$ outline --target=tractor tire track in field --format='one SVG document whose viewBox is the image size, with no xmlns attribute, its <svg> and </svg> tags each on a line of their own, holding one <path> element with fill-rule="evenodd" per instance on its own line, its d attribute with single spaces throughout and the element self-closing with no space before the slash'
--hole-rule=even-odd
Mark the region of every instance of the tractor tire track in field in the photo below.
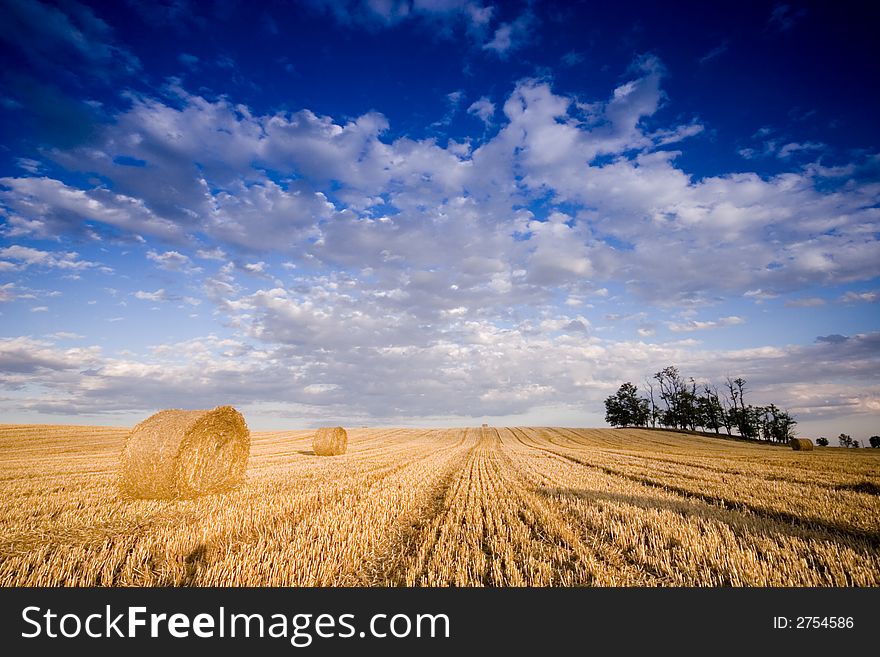
<svg viewBox="0 0 880 657">
<path fill-rule="evenodd" d="M 880 460 L 868 450 L 818 450 L 809 454 L 660 431 L 534 428 L 420 429 L 351 429 L 347 455 L 317 458 L 312 451 L 310 430 L 254 433 L 246 484 L 234 491 L 185 501 L 120 499 L 114 475 L 126 430 L 120 428 L 0 426 L 0 476 L 5 492 L 0 504 L 0 586 L 661 586 L 880 586 L 880 506 L 873 491 L 880 483 Z"/>
<path fill-rule="evenodd" d="M 399 553 L 410 556 L 395 564 L 385 583 L 412 586 L 422 585 L 489 586 L 608 585 L 625 580 L 647 585 L 652 578 L 644 570 L 597 553 L 570 525 L 551 504 L 533 491 L 530 483 L 513 462 L 502 436 L 496 428 L 480 429 L 479 442 L 472 447 L 463 466 L 447 485 L 442 500 L 438 497 L 416 533 Z"/>
<path fill-rule="evenodd" d="M 853 526 L 817 517 L 806 517 L 782 510 L 736 498 L 730 495 L 719 495 L 696 490 L 669 482 L 653 474 L 631 474 L 618 468 L 596 464 L 595 462 L 567 454 L 554 452 L 565 458 L 585 466 L 598 469 L 609 475 L 622 478 L 649 487 L 671 492 L 688 499 L 695 500 L 735 512 L 748 512 L 766 520 L 807 530 L 814 530 L 835 535 L 851 541 L 864 543 L 866 547 L 873 549 L 880 547 L 880 532 Z M 552 429 L 562 435 L 563 429 Z M 679 473 L 664 473 L 678 476 Z M 646 470 L 652 471 L 649 465 Z"/>
<path fill-rule="evenodd" d="M 555 442 L 548 440 L 555 448 L 542 446 L 536 443 L 534 438 L 528 438 L 524 444 L 563 460 L 621 479 L 633 482 L 647 488 L 674 494 L 684 499 L 716 507 L 730 514 L 750 514 L 767 522 L 779 533 L 795 533 L 800 536 L 813 536 L 818 539 L 838 538 L 866 552 L 874 552 L 880 544 L 880 532 L 851 527 L 820 518 L 799 516 L 779 509 L 775 509 L 728 496 L 695 491 L 649 475 L 632 474 L 623 470 L 598 463 L 584 450 L 576 450 L 561 446 Z M 553 428 L 547 430 L 564 436 L 562 429 Z M 596 459 L 602 458 L 602 450 L 596 450 Z M 732 519 L 732 524 L 737 524 L 737 519 Z"/>
<path fill-rule="evenodd" d="M 791 471 L 786 455 L 788 447 L 777 444 L 758 444 L 764 448 L 773 449 L 772 457 L 780 462 L 777 466 L 769 466 L 766 472 L 757 473 L 747 468 L 754 455 L 748 448 L 756 446 L 752 442 L 746 449 L 737 451 L 728 449 L 726 454 L 721 448 L 731 444 L 722 437 L 710 440 L 715 443 L 712 447 L 716 449 L 712 456 L 691 456 L 684 450 L 673 450 L 674 457 L 645 453 L 643 445 L 640 449 L 615 447 L 609 448 L 593 443 L 577 430 L 557 429 L 558 435 L 564 435 L 568 444 L 562 444 L 550 437 L 551 443 L 562 448 L 589 451 L 600 451 L 604 454 L 613 454 L 615 458 L 625 459 L 642 467 L 649 468 L 659 473 L 667 474 L 701 483 L 716 476 L 724 479 L 741 478 L 749 481 L 778 482 L 821 487 L 830 491 L 839 490 L 847 485 L 845 473 L 830 473 L 823 470 L 805 469 L 799 473 Z M 653 443 L 663 445 L 662 440 Z M 689 473 L 681 472 L 684 467 Z"/>
<path fill-rule="evenodd" d="M 594 527 L 588 527 L 589 531 L 579 531 L 579 536 L 587 550 L 589 549 L 611 574 L 611 585 L 620 581 L 630 581 L 639 586 L 655 586 L 663 584 L 663 575 L 650 566 L 632 558 L 614 544 L 612 538 Z M 565 509 L 554 503 L 554 494 L 568 489 L 557 473 L 533 466 L 525 473 L 525 464 L 515 466 L 528 481 L 530 487 L 536 495 L 546 500 L 548 505 L 556 510 L 557 522 L 563 522 L 578 530 L 580 522 L 572 519 Z M 510 427 L 506 429 L 518 442 L 528 450 L 542 449 L 529 444 L 522 429 Z M 569 466 L 575 465 L 570 462 L 563 460 Z"/>
<path fill-rule="evenodd" d="M 538 491 L 575 526 L 599 554 L 612 554 L 657 578 L 651 585 L 796 585 L 873 586 L 879 584 L 880 555 L 863 542 L 845 541 L 820 530 L 797 527 L 749 513 L 706 503 L 699 499 L 611 474 L 545 447 L 542 432 L 508 429 L 520 442 Z"/>
<path fill-rule="evenodd" d="M 438 447 L 436 442 L 420 441 L 431 433 L 422 432 L 406 441 L 408 449 L 402 454 L 385 445 L 383 457 L 387 467 L 380 472 L 366 477 L 355 468 L 346 468 L 348 476 L 342 475 L 334 488 L 328 488 L 325 480 L 321 480 L 321 497 L 296 518 L 280 528 L 282 534 L 272 540 L 263 540 L 261 527 L 253 541 L 230 543 L 220 563 L 251 564 L 259 573 L 256 580 L 267 585 L 298 586 L 324 586 L 354 584 L 362 577 L 362 571 L 375 561 L 375 554 L 383 550 L 390 537 L 423 502 L 424 498 L 443 476 L 462 448 L 463 437 L 457 434 L 455 442 Z M 212 586 L 223 580 L 227 574 L 216 570 L 205 572 L 205 583 Z M 246 568 L 242 567 L 245 580 L 249 577 Z M 267 572 L 267 563 L 273 564 Z"/>
</svg>

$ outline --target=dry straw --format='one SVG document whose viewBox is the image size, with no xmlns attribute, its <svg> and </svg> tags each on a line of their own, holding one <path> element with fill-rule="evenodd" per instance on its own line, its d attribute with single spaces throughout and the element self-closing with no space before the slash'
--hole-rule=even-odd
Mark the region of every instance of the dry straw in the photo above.
<svg viewBox="0 0 880 657">
<path fill-rule="evenodd" d="M 323 456 L 343 455 L 347 450 L 348 438 L 347 433 L 343 427 L 326 427 L 318 429 L 313 439 L 313 449 L 316 455 Z"/>
<path fill-rule="evenodd" d="M 790 448 L 796 451 L 812 451 L 814 447 L 813 443 L 810 439 L 800 438 L 794 438 L 789 441 Z"/>
<path fill-rule="evenodd" d="M 151 416 L 136 426 L 128 437 L 122 456 L 119 477 L 120 490 L 129 497 L 142 498 L 186 498 L 226 490 L 240 483 L 244 477 L 250 450 L 250 433 L 242 415 L 231 406 L 221 406 L 211 410 L 163 410 Z"/>
</svg>

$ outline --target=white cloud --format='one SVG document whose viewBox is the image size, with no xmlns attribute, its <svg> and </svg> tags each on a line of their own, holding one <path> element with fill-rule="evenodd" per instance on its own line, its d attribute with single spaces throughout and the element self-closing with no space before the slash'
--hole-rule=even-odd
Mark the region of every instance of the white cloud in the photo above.
<svg viewBox="0 0 880 657">
<path fill-rule="evenodd" d="M 751 290 L 748 290 L 743 293 L 743 297 L 753 299 L 757 303 L 761 303 L 765 301 L 773 299 L 779 296 L 777 293 L 759 288 Z"/>
<path fill-rule="evenodd" d="M 253 249 L 285 252 L 293 250 L 305 239 L 316 234 L 315 225 L 320 220 L 329 218 L 334 213 L 334 207 L 321 192 L 311 192 L 306 185 L 291 182 L 285 188 L 271 181 L 266 181 L 260 184 L 237 185 L 228 190 L 215 195 L 209 209 L 210 215 L 206 228 L 211 235 L 225 242 Z"/>
<path fill-rule="evenodd" d="M 86 222 L 93 221 L 137 234 L 146 234 L 177 241 L 183 236 L 180 228 L 173 222 L 158 216 L 149 209 L 143 200 L 101 188 L 86 190 L 76 189 L 61 182 L 47 177 L 35 178 L 7 178 L 0 178 L 0 200 L 10 211 L 8 235 L 14 237 L 24 235 L 39 238 L 53 238 L 67 234 L 93 235 Z"/>
<path fill-rule="evenodd" d="M 32 174 L 38 174 L 41 168 L 41 164 L 39 161 L 29 158 L 18 158 L 16 161 L 19 167 L 27 171 Z"/>
<path fill-rule="evenodd" d="M 567 224 L 572 218 L 560 213 L 553 213 L 546 222 L 532 221 L 527 226 L 533 237 L 528 242 L 534 248 L 528 260 L 528 282 L 541 286 L 554 286 L 575 278 L 590 279 L 595 275 L 583 233 L 577 226 L 572 227 Z"/>
<path fill-rule="evenodd" d="M 178 89 L 179 108 L 141 97 L 101 133 L 96 145 L 57 155 L 59 162 L 96 171 L 112 180 L 114 190 L 79 190 L 47 178 L 5 179 L 10 230 L 51 235 L 83 231 L 85 218 L 114 228 L 189 243 L 199 237 L 198 258 L 225 259 L 227 247 L 284 254 L 292 264 L 317 263 L 402 272 L 409 267 L 454 267 L 451 256 L 475 247 L 474 230 L 513 270 L 533 270 L 507 288 L 518 294 L 539 279 L 575 287 L 621 279 L 645 299 L 673 304 L 721 293 L 743 294 L 753 289 L 776 295 L 816 285 L 868 279 L 878 273 L 878 242 L 866 227 L 876 220 L 877 189 L 856 182 L 848 189 L 818 191 L 815 170 L 763 178 L 749 172 L 693 179 L 675 163 L 676 152 L 656 151 L 659 146 L 698 134 L 703 127 L 694 121 L 648 131 L 643 123 L 664 103 L 662 63 L 650 56 L 636 60 L 630 79 L 617 86 L 607 100 L 586 104 L 555 93 L 546 81 L 520 81 L 504 104 L 504 120 L 497 134 L 473 151 L 451 142 L 445 149 L 432 140 L 383 139 L 389 122 L 374 112 L 341 123 L 306 110 L 260 117 L 226 99 L 208 101 Z M 587 209 L 572 214 L 569 242 L 558 246 L 571 251 L 554 264 L 547 234 L 537 230 L 523 243 L 510 236 L 527 233 L 533 217 L 522 207 L 539 196 Z M 670 255 L 687 264 L 676 276 L 665 275 Z M 143 168 L 113 165 L 121 154 L 147 163 Z M 298 174 L 297 180 L 269 179 L 264 168 Z M 489 106 L 478 101 L 470 106 L 476 115 L 488 118 Z"/>
<path fill-rule="evenodd" d="M 536 18 L 530 13 L 525 13 L 510 23 L 503 23 L 496 29 L 492 38 L 483 45 L 483 49 L 491 51 L 502 57 L 506 57 L 509 52 L 525 45 L 528 40 Z"/>
<path fill-rule="evenodd" d="M 711 329 L 733 326 L 744 323 L 744 319 L 737 316 L 728 316 L 713 320 L 702 321 L 698 320 L 691 320 L 684 322 L 669 322 L 667 325 L 670 330 L 676 332 L 688 332 Z"/>
<path fill-rule="evenodd" d="M 212 249 L 198 249 L 195 256 L 201 259 L 211 260 L 226 261 L 228 256 L 219 246 Z"/>
<path fill-rule="evenodd" d="M 0 338 L 0 383 L 24 383 L 24 376 L 42 372 L 67 372 L 89 367 L 95 364 L 100 354 L 100 349 L 96 347 L 63 349 L 56 348 L 51 342 L 37 340 L 24 336 L 12 338 Z"/>
<path fill-rule="evenodd" d="M 134 294 L 135 298 L 154 302 L 163 302 L 169 300 L 169 297 L 165 289 L 159 289 L 153 292 L 141 291 L 136 291 Z"/>
<path fill-rule="evenodd" d="M 58 340 L 77 340 L 85 338 L 85 336 L 73 332 L 65 331 L 58 331 L 46 337 L 52 338 Z"/>
<path fill-rule="evenodd" d="M 707 320 L 701 307 L 730 299 L 763 301 L 786 295 L 788 305 L 818 306 L 816 287 L 853 284 L 880 276 L 880 251 L 876 237 L 880 191 L 868 178 L 810 166 L 768 177 L 750 171 L 694 178 L 668 146 L 684 149 L 703 126 L 695 119 L 663 123 L 663 65 L 654 57 L 643 57 L 605 98 L 581 99 L 559 94 L 548 80 L 522 79 L 508 94 L 499 113 L 485 96 L 467 109 L 498 132 L 459 142 L 401 137 L 377 111 L 342 120 L 305 110 L 261 115 L 228 99 L 208 100 L 176 88 L 175 102 L 135 96 L 131 106 L 98 131 L 94 143 L 52 155 L 59 170 L 96 173 L 108 185 L 80 190 L 66 178 L 3 178 L 6 234 L 87 239 L 97 249 L 129 234 L 146 236 L 146 257 L 163 271 L 195 271 L 195 259 L 208 271 L 177 297 L 167 281 L 133 293 L 137 300 L 194 307 L 205 296 L 202 318 L 213 315 L 235 344 L 216 336 L 170 346 L 148 356 L 103 357 L 83 367 L 82 382 L 49 374 L 35 380 L 47 395 L 30 395 L 29 408 L 71 409 L 88 399 L 107 411 L 124 407 L 134 390 L 142 390 L 145 405 L 172 402 L 196 380 L 195 398 L 209 402 L 220 392 L 254 404 L 263 400 L 311 417 L 344 416 L 382 418 L 518 413 L 556 403 L 571 409 L 597 403 L 625 378 L 637 380 L 671 362 L 705 377 L 743 370 L 760 394 L 824 413 L 815 398 L 794 398 L 774 383 L 775 362 L 812 373 L 815 358 L 840 408 L 868 408 L 841 402 L 859 388 L 846 377 L 868 377 L 862 363 L 869 337 L 799 348 L 752 344 L 750 350 L 703 351 L 697 341 L 651 342 L 659 326 L 682 334 L 742 324 L 737 310 L 716 308 Z M 18 274 L 27 268 L 63 269 L 72 274 L 98 268 L 73 252 L 16 245 L 0 250 L 0 268 Z M 872 292 L 850 292 L 841 301 L 873 301 Z M 193 349 L 195 355 L 175 363 L 173 350 Z M 113 163 L 121 156 L 144 162 L 142 168 Z M 37 345 L 62 361 L 63 349 Z M 833 371 L 841 349 L 847 370 Z M 2 286 L 6 301 L 22 290 Z"/>
<path fill-rule="evenodd" d="M 191 262 L 189 257 L 177 251 L 167 251 L 160 253 L 152 249 L 147 252 L 147 259 L 155 263 L 161 269 L 169 271 L 192 271 Z"/>
<path fill-rule="evenodd" d="M 99 266 L 96 263 L 79 259 L 78 253 L 74 252 L 52 251 L 46 251 L 19 245 L 13 245 L 8 247 L 0 248 L 0 258 L 5 258 L 7 263 L 11 264 L 10 270 L 20 270 L 30 267 L 35 267 L 66 270 L 81 270 Z"/>
<path fill-rule="evenodd" d="M 468 113 L 477 117 L 485 124 L 490 124 L 495 113 L 495 106 L 487 97 L 483 96 L 468 107 L 467 111 Z"/>
<path fill-rule="evenodd" d="M 15 299 L 17 296 L 15 292 L 15 283 L 7 283 L 0 286 L 0 302 L 7 302 Z"/>
<path fill-rule="evenodd" d="M 584 319 L 549 318 L 545 334 L 527 322 L 508 329 L 464 316 L 425 341 L 404 340 L 394 345 L 368 338 L 372 326 L 386 326 L 333 307 L 319 308 L 295 301 L 279 290 L 266 290 L 248 298 L 247 308 L 269 312 L 255 323 L 266 331 L 255 345 L 245 339 L 211 336 L 153 347 L 148 355 L 107 357 L 96 347 L 68 349 L 28 338 L 0 339 L 0 383 L 10 390 L 27 382 L 30 392 L 17 400 L 20 407 L 36 412 L 78 414 L 86 407 L 95 414 L 132 409 L 132 398 L 145 410 L 173 406 L 184 396 L 193 405 L 210 405 L 219 397 L 236 399 L 239 406 L 275 403 L 300 419 L 334 417 L 376 421 L 444 416 L 471 417 L 517 415 L 552 404 L 558 409 L 596 408 L 624 380 L 639 381 L 667 364 L 677 364 L 684 375 L 721 383 L 727 374 L 741 375 L 748 381 L 748 403 L 773 403 L 793 411 L 803 427 L 816 420 L 850 414 L 871 416 L 880 391 L 875 381 L 880 334 L 863 334 L 813 345 L 724 350 L 699 348 L 691 340 L 665 344 L 602 340 L 584 333 Z M 343 338 L 347 319 L 358 340 L 357 344 Z M 810 373 L 809 384 L 798 378 L 804 370 Z"/>
<path fill-rule="evenodd" d="M 524 287 L 542 280 L 575 288 L 620 279 L 645 299 L 673 304 L 721 293 L 743 294 L 756 288 L 775 295 L 816 285 L 868 279 L 878 273 L 878 241 L 864 228 L 876 220 L 877 191 L 864 184 L 834 191 L 818 191 L 814 171 L 763 178 L 747 172 L 694 180 L 675 163 L 675 152 L 655 150 L 658 146 L 696 134 L 703 128 L 695 122 L 648 131 L 642 122 L 661 107 L 663 66 L 655 57 L 639 58 L 630 79 L 617 87 L 607 100 L 585 105 L 554 93 L 548 82 L 522 80 L 506 100 L 500 132 L 477 148 L 440 147 L 434 140 L 384 139 L 388 120 L 374 112 L 342 123 L 309 111 L 259 117 L 223 98 L 212 102 L 177 90 L 182 103 L 176 109 L 141 97 L 98 137 L 98 145 L 58 156 L 60 163 L 77 164 L 111 178 L 114 190 L 79 190 L 46 178 L 6 179 L 11 229 L 52 234 L 82 231 L 85 218 L 116 228 L 191 243 L 196 234 L 201 242 L 196 257 L 226 258 L 226 247 L 285 254 L 288 262 L 372 268 L 397 276 L 411 267 L 455 267 L 452 256 L 476 247 L 475 233 L 508 264 L 507 271 L 526 270 L 527 276 L 504 283 L 495 272 L 485 277 L 515 294 L 532 294 Z M 553 229 L 568 234 L 569 243 L 550 246 L 548 231 L 535 230 L 523 243 L 510 236 L 527 233 L 533 218 L 523 206 L 545 194 L 555 202 L 590 208 L 572 215 L 571 227 Z M 299 174 L 297 180 L 270 180 L 262 167 Z M 116 166 L 112 161 L 121 154 L 147 163 L 143 168 Z M 674 276 L 666 275 L 670 254 L 687 265 Z M 568 250 L 555 262 L 554 252 Z"/>
<path fill-rule="evenodd" d="M 804 143 L 791 142 L 780 147 L 776 154 L 778 158 L 788 158 L 795 154 L 800 152 L 822 150 L 826 148 L 826 144 L 815 142 L 802 142 Z"/>
<path fill-rule="evenodd" d="M 840 296 L 840 301 L 844 303 L 864 302 L 873 303 L 880 299 L 880 294 L 876 291 L 869 291 L 861 292 L 849 291 Z"/>
</svg>

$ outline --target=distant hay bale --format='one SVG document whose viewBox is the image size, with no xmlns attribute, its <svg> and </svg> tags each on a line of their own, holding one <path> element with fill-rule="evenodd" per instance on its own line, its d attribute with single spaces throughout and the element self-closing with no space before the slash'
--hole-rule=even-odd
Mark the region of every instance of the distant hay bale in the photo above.
<svg viewBox="0 0 880 657">
<path fill-rule="evenodd" d="M 489 425 L 487 423 L 483 423 L 482 426 L 482 428 L 488 428 Z"/>
<path fill-rule="evenodd" d="M 344 454 L 347 450 L 348 438 L 346 430 L 342 427 L 324 427 L 318 429 L 313 438 L 313 449 L 316 455 L 323 456 L 332 456 Z"/>
<path fill-rule="evenodd" d="M 120 491 L 129 497 L 153 499 L 187 498 L 229 489 L 240 483 L 244 477 L 250 450 L 250 433 L 242 415 L 231 406 L 221 406 L 210 410 L 183 410 L 173 409 L 159 411 L 136 426 L 128 437 L 122 454 L 119 481 Z"/>
<path fill-rule="evenodd" d="M 793 438 L 788 442 L 791 448 L 796 451 L 812 451 L 814 448 L 813 442 L 809 439 L 801 438 Z"/>
</svg>

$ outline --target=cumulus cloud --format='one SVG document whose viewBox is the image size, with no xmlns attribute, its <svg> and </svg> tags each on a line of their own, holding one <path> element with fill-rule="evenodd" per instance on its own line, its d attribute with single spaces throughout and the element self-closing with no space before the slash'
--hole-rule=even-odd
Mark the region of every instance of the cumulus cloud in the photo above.
<svg viewBox="0 0 880 657">
<path fill-rule="evenodd" d="M 40 238 L 54 238 L 71 234 L 90 237 L 98 237 L 88 223 L 94 222 L 100 225 L 119 229 L 135 235 L 150 235 L 176 241 L 182 239 L 183 233 L 179 225 L 154 213 L 143 199 L 116 193 L 104 188 L 79 189 L 49 177 L 31 178 L 8 178 L 0 178 L 0 200 L 7 209 L 8 219 L 7 235 L 12 237 L 21 236 Z"/>
<path fill-rule="evenodd" d="M 227 254 L 219 246 L 212 249 L 198 249 L 196 252 L 196 257 L 206 260 L 214 260 L 225 261 L 227 258 Z"/>
<path fill-rule="evenodd" d="M 147 259 L 155 263 L 158 268 L 168 271 L 188 271 L 192 269 L 191 265 L 191 261 L 189 257 L 177 251 L 166 251 L 161 253 L 151 249 L 147 253 Z"/>
<path fill-rule="evenodd" d="M 4 259 L 6 264 L 12 265 L 8 269 L 19 270 L 32 267 L 67 270 L 81 270 L 98 266 L 97 263 L 79 259 L 78 253 L 74 252 L 52 251 L 46 251 L 19 245 L 13 245 L 8 247 L 0 248 L 0 259 Z M 0 260 L 1 265 L 4 261 Z"/>
<path fill-rule="evenodd" d="M 16 387 L 25 383 L 20 375 L 54 372 L 67 372 L 93 366 L 101 351 L 98 347 L 62 349 L 57 348 L 50 341 L 38 340 L 28 337 L 16 337 L 14 338 L 0 338 L 0 381 L 11 383 Z"/>
<path fill-rule="evenodd" d="M 618 85 L 606 99 L 589 104 L 555 93 L 547 81 L 523 79 L 507 97 L 498 133 L 472 151 L 451 142 L 445 149 L 433 140 L 387 139 L 388 119 L 374 111 L 342 122 L 305 110 L 261 116 L 227 99 L 209 101 L 177 88 L 180 103 L 175 107 L 141 96 L 100 133 L 94 144 L 55 155 L 59 162 L 72 168 L 97 172 L 113 182 L 113 189 L 80 189 L 51 178 L 2 178 L 9 235 L 57 236 L 109 229 L 185 244 L 201 241 L 196 257 L 205 258 L 231 248 L 296 255 L 298 261 L 400 271 L 410 267 L 455 267 L 449 256 L 475 244 L 474 231 L 508 263 L 509 290 L 524 294 L 526 285 L 542 279 L 574 288 L 622 278 L 643 299 L 676 303 L 722 293 L 742 294 L 758 289 L 771 296 L 811 286 L 869 279 L 878 274 L 878 242 L 864 227 L 876 221 L 877 189 L 865 184 L 829 188 L 820 172 L 785 173 L 768 179 L 748 172 L 693 179 L 676 164 L 677 153 L 663 148 L 699 136 L 702 126 L 695 121 L 649 131 L 645 123 L 665 102 L 661 85 L 665 68 L 655 56 L 637 58 L 628 80 Z M 527 204 L 540 197 L 572 208 L 568 226 L 541 229 Z M 492 117 L 491 102 L 481 97 L 468 110 L 485 121 Z M 671 253 L 683 264 L 673 277 L 665 274 Z M 554 263 L 552 253 L 562 247 L 573 251 Z M 568 234 L 555 248 L 550 244 L 553 232 Z M 139 167 L 120 165 L 120 157 L 145 163 Z M 519 269 L 528 275 L 510 278 Z"/>
<path fill-rule="evenodd" d="M 495 112 L 495 105 L 487 97 L 483 96 L 468 107 L 467 111 L 468 113 L 477 117 L 485 124 L 490 124 Z"/>
<path fill-rule="evenodd" d="M 866 291 L 864 292 L 848 291 L 841 296 L 839 300 L 843 303 L 856 303 L 860 302 L 865 303 L 873 303 L 880 299 L 880 294 L 876 291 Z"/>
<path fill-rule="evenodd" d="M 119 293 L 144 301 L 195 305 L 200 293 L 229 337 L 211 336 L 163 347 L 142 358 L 67 351 L 45 343 L 29 345 L 48 363 L 82 362 L 82 381 L 73 381 L 74 367 L 33 366 L 45 394 L 25 397 L 29 408 L 68 409 L 96 399 L 104 410 L 123 409 L 134 390 L 149 404 L 166 405 L 188 389 L 207 404 L 221 394 L 250 403 L 264 401 L 311 418 L 334 412 L 360 418 L 508 415 L 553 404 L 574 407 L 604 399 L 612 385 L 672 363 L 706 378 L 741 371 L 762 395 L 826 414 L 812 395 L 786 396 L 780 377 L 794 386 L 804 371 L 823 376 L 832 399 L 852 398 L 852 379 L 864 380 L 877 358 L 867 354 L 876 337 L 852 335 L 846 342 L 708 352 L 695 341 L 652 342 L 659 325 L 684 334 L 742 324 L 735 310 L 714 310 L 714 320 L 674 312 L 735 299 L 769 301 L 787 294 L 787 305 L 818 306 L 816 287 L 854 284 L 880 276 L 880 251 L 876 237 L 880 191 L 874 184 L 813 167 L 763 177 L 750 171 L 695 178 L 679 163 L 678 152 L 703 131 L 697 118 L 662 123 L 664 65 L 654 56 L 638 57 L 624 79 L 601 98 L 583 99 L 560 94 L 547 79 L 522 79 L 496 107 L 484 96 L 466 110 L 493 128 L 492 134 L 459 143 L 396 136 L 385 116 L 376 111 L 342 119 L 304 109 L 260 115 L 226 97 L 210 100 L 174 87 L 175 102 L 137 95 L 85 145 L 52 154 L 55 178 L 37 176 L 0 179 L 4 238 L 76 239 L 109 245 L 108 237 L 141 236 L 148 261 L 160 270 L 188 274 L 188 289 L 175 296 L 170 283 L 139 282 Z M 75 274 L 98 267 L 67 249 L 50 250 L 19 244 L 0 249 L 0 270 L 17 273 L 40 268 Z M 635 341 L 614 338 L 592 314 L 614 309 Z M 841 302 L 874 301 L 873 292 L 852 291 Z M 634 296 L 642 314 L 612 306 Z M 102 184 L 83 183 L 85 172 L 97 174 Z M 17 290 L 3 286 L 8 301 Z"/>
<path fill-rule="evenodd" d="M 0 339 L 0 381 L 7 389 L 18 390 L 20 406 L 43 413 L 97 413 L 133 409 L 132 399 L 144 409 L 174 406 L 183 396 L 194 405 L 214 405 L 217 399 L 232 399 L 241 407 L 271 404 L 294 417 L 318 419 L 336 414 L 349 420 L 377 422 L 429 417 L 514 416 L 533 409 L 547 407 L 575 409 L 597 405 L 623 380 L 638 380 L 672 362 L 698 380 L 721 381 L 732 372 L 745 377 L 749 385 L 749 403 L 774 403 L 794 411 L 803 422 L 846 414 L 871 414 L 871 400 L 880 399 L 880 388 L 874 383 L 880 334 L 860 334 L 841 340 L 834 338 L 811 345 L 753 349 L 701 350 L 692 344 L 602 340 L 584 333 L 589 327 L 581 320 L 548 319 L 551 333 L 543 333 L 527 323 L 508 329 L 464 317 L 423 343 L 388 344 L 380 340 L 356 346 L 343 338 L 336 311 L 316 312 L 272 289 L 249 298 L 249 306 L 277 313 L 285 325 L 273 327 L 273 342 L 207 336 L 182 342 L 156 345 L 142 357 L 108 357 L 97 347 L 63 349 L 49 342 L 28 338 Z M 362 320 L 354 329 L 362 336 L 370 332 L 370 322 Z M 798 373 L 809 369 L 813 382 L 804 384 Z M 270 329 L 265 316 L 259 325 Z M 317 336 L 327 330 L 326 342 Z"/>
</svg>

